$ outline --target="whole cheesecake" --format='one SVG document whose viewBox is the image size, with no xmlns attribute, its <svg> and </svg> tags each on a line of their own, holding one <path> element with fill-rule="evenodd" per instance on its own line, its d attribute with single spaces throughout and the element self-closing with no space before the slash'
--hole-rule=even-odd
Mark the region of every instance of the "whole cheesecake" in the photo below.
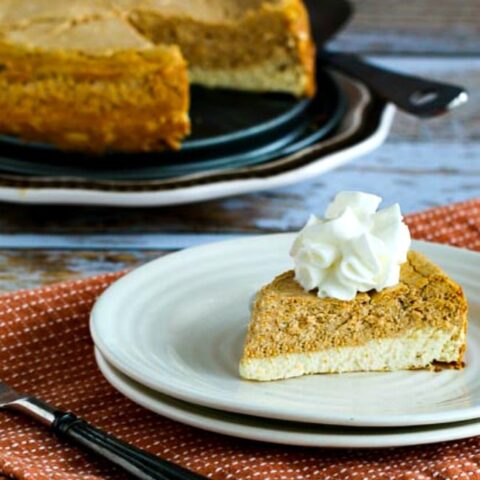
<svg viewBox="0 0 480 480">
<path fill-rule="evenodd" d="M 296 282 L 293 270 L 282 274 L 257 293 L 240 366 L 240 375 L 247 379 L 261 381 L 277 380 L 309 374 L 378 371 L 448 367 L 461 368 L 466 347 L 467 305 L 462 289 L 437 266 L 418 252 L 410 251 L 406 262 L 401 266 L 400 283 L 379 292 L 374 291 L 358 293 L 353 300 L 346 301 L 333 298 L 319 298 L 314 291 L 306 291 Z"/>
<path fill-rule="evenodd" d="M 65 149 L 84 151 L 154 151 L 179 147 L 183 138 L 190 132 L 189 110 L 189 83 L 193 82 L 201 85 L 264 92 L 284 92 L 299 96 L 311 96 L 314 92 L 314 50 L 307 13 L 301 0 L 175 0 L 6 0 L 0 1 L 0 79 L 0 133 L 53 144 Z"/>
</svg>

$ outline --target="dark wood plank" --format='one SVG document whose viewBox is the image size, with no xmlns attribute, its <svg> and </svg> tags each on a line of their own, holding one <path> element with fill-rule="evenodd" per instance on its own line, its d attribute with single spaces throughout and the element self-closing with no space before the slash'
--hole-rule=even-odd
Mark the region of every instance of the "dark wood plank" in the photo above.
<svg viewBox="0 0 480 480">
<path fill-rule="evenodd" d="M 249 233 L 294 230 L 302 226 L 311 211 L 321 213 L 334 194 L 341 190 L 362 190 L 374 192 L 384 196 L 386 203 L 400 202 L 405 212 L 424 209 L 428 207 L 467 199 L 480 195 L 480 164 L 478 154 L 480 143 L 425 143 L 391 142 L 372 154 L 310 181 L 273 191 L 240 196 L 229 199 L 176 207 L 132 210 L 127 209 L 12 206 L 5 208 L 0 220 L 1 238 L 8 236 L 8 245 L 15 246 L 15 234 L 29 234 L 29 241 L 38 243 L 39 249 L 44 245 L 41 234 L 65 233 L 63 248 L 88 248 L 89 239 L 79 235 L 113 235 L 106 244 L 101 242 L 107 248 L 142 248 L 142 238 L 137 236 L 145 233 L 170 234 L 215 233 L 238 232 Z M 153 247 L 149 238 L 148 249 Z M 162 248 L 168 247 L 162 241 Z"/>
<path fill-rule="evenodd" d="M 357 12 L 351 23 L 331 45 L 334 48 L 364 53 L 378 53 L 397 54 L 402 53 L 443 55 L 476 54 L 480 53 L 480 23 L 478 19 L 480 10 L 480 0 L 419 0 L 411 1 L 389 0 L 353 0 Z"/>
<path fill-rule="evenodd" d="M 44 251 L 34 250 L 12 251 L 0 250 L 0 293 L 14 290 L 32 288 L 61 281 L 72 280 L 102 273 L 118 271 L 127 268 L 135 267 L 165 253 L 161 251 L 137 252 L 111 252 L 105 251 L 101 252 L 83 251 L 70 252 L 64 251 Z"/>
</svg>

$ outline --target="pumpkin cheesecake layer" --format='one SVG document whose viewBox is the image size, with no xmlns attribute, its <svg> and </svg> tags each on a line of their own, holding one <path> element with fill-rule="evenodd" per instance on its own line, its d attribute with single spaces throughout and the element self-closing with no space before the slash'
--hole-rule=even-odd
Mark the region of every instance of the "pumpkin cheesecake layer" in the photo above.
<svg viewBox="0 0 480 480">
<path fill-rule="evenodd" d="M 10 29 L 0 44 L 0 108 L 4 112 L 0 119 L 0 132 L 26 139 L 54 144 L 64 149 L 97 152 L 108 150 L 125 151 L 146 151 L 178 148 L 182 139 L 190 132 L 188 74 L 186 64 L 177 47 L 154 46 L 126 24 L 113 17 L 109 17 L 68 26 L 56 19 L 33 23 L 26 27 Z"/>
<path fill-rule="evenodd" d="M 0 78 L 0 131 L 26 139 L 54 144 L 61 148 L 95 152 L 107 150 L 128 151 L 147 151 L 178 147 L 182 138 L 189 132 L 188 105 L 188 85 L 185 64 L 178 50 L 174 48 L 157 48 L 141 52 L 127 51 L 101 57 L 79 53 L 30 49 L 13 49 L 0 44 L 0 53 L 2 60 Z"/>
<path fill-rule="evenodd" d="M 467 321 L 467 305 L 461 288 L 438 267 L 417 252 L 410 252 L 406 263 L 402 267 L 399 285 L 376 292 L 359 293 L 353 301 L 343 301 L 331 298 L 319 298 L 315 292 L 307 292 L 295 281 L 293 270 L 282 274 L 258 293 L 256 299 L 240 365 L 240 373 L 244 378 L 264 381 L 310 374 L 361 371 L 386 371 L 423 368 L 444 362 L 458 368 L 462 366 L 465 349 Z"/>
</svg>

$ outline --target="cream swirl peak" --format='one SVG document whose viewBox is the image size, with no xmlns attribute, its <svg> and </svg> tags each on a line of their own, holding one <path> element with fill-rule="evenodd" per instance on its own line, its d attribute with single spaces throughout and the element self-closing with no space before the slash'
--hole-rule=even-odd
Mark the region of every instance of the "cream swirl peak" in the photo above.
<svg viewBox="0 0 480 480">
<path fill-rule="evenodd" d="M 312 215 L 294 242 L 290 253 L 294 261 L 296 281 L 307 291 L 318 289 L 318 296 L 349 300 L 353 299 L 357 293 L 372 290 L 379 291 L 398 284 L 400 276 L 400 265 L 406 261 L 411 242 L 409 228 L 405 225 L 398 203 L 382 210 L 377 210 L 382 200 L 379 196 L 360 192 L 340 192 L 328 207 L 324 218 L 320 219 Z"/>
</svg>

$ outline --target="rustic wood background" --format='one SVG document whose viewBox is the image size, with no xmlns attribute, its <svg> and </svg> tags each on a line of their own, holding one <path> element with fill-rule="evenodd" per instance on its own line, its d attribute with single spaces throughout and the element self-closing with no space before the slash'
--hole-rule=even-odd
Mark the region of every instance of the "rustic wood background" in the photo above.
<svg viewBox="0 0 480 480">
<path fill-rule="evenodd" d="M 332 48 L 357 52 L 368 56 L 374 61 L 396 69 L 463 84 L 470 90 L 470 104 L 440 119 L 421 121 L 398 113 L 388 142 L 375 152 L 335 171 L 299 185 L 272 191 L 182 207 L 127 210 L 123 209 L 2 205 L 0 220 L 0 291 L 13 290 L 135 266 L 159 255 L 194 244 L 237 235 L 298 229 L 305 221 L 310 212 L 322 212 L 326 204 L 337 191 L 348 189 L 366 190 L 382 195 L 387 203 L 400 202 L 405 212 L 421 210 L 429 207 L 480 196 L 480 0 L 420 0 L 405 2 L 394 0 L 356 0 L 356 17 L 346 30 L 331 44 Z"/>
</svg>

